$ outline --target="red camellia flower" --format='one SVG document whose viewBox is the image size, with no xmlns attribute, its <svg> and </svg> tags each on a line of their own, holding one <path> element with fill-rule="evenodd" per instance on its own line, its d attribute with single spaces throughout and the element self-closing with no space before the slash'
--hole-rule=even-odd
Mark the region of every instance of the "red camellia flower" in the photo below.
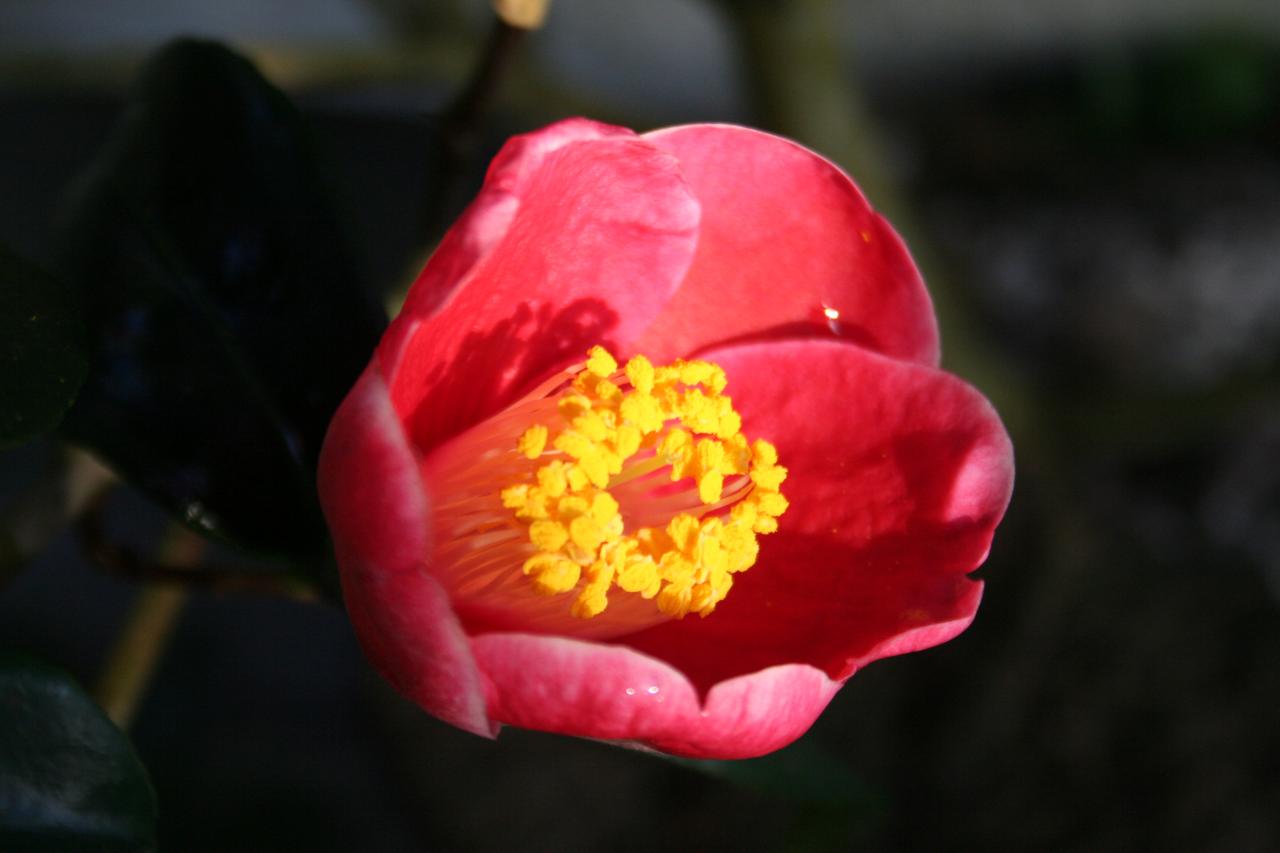
<svg viewBox="0 0 1280 853">
<path fill-rule="evenodd" d="M 937 368 L 939 345 L 929 298 L 901 241 L 843 173 L 821 157 L 785 139 L 738 127 L 697 124 L 644 134 L 575 119 L 511 140 L 497 156 L 478 197 L 445 237 L 329 429 L 319 468 L 320 493 L 335 544 L 349 614 L 369 659 L 399 690 L 436 716 L 468 731 L 494 737 L 502 724 L 637 744 L 686 756 L 732 758 L 769 753 L 801 736 L 853 672 L 871 661 L 940 644 L 968 627 L 983 586 L 965 575 L 983 562 L 1012 486 L 1012 450 L 998 416 L 975 390 Z"/>
</svg>

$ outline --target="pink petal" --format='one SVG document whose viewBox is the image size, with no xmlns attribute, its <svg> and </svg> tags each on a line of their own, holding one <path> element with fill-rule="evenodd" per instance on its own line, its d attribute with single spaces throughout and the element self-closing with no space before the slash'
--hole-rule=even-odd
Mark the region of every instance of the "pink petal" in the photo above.
<svg viewBox="0 0 1280 853">
<path fill-rule="evenodd" d="M 674 158 L 625 130 L 576 119 L 511 140 L 494 161 L 479 196 L 449 232 L 416 283 L 404 308 L 378 351 L 396 407 L 417 447 L 427 449 L 500 409 L 540 376 L 598 343 L 620 350 L 652 322 L 686 272 L 695 248 L 699 211 Z"/>
<path fill-rule="evenodd" d="M 330 426 L 319 462 L 318 487 L 342 574 L 344 597 L 349 615 L 368 658 L 388 681 L 432 714 L 465 730 L 493 737 L 498 729 L 486 717 L 480 676 L 465 635 L 442 588 L 423 569 L 424 556 L 428 553 L 430 500 L 418 476 L 418 468 L 380 374 L 372 366 L 366 370 L 338 410 Z"/>
<path fill-rule="evenodd" d="M 933 369 L 880 356 L 855 346 L 823 341 L 788 341 L 728 348 L 707 355 L 728 371 L 730 393 L 743 416 L 745 433 L 774 441 L 790 474 L 782 489 L 792 504 L 775 534 L 762 538 L 759 563 L 738 577 L 728 598 L 707 619 L 685 618 L 622 640 L 673 664 L 703 688 L 729 677 L 785 663 L 808 663 L 841 680 L 872 659 L 924 648 L 947 640 L 968 626 L 981 598 L 981 584 L 965 576 L 983 562 L 1012 491 L 1013 451 L 997 415 L 984 398 L 957 378 Z"/>
<path fill-rule="evenodd" d="M 643 137 L 675 155 L 703 210 L 697 255 L 682 287 L 635 348 L 657 360 L 666 360 L 730 341 L 787 337 L 841 337 L 891 356 L 936 366 L 939 349 L 936 326 L 928 294 L 903 243 L 886 221 L 873 211 L 854 183 L 832 163 L 791 141 L 746 128 L 718 125 L 695 125 L 655 131 Z M 839 314 L 833 319 L 823 313 L 828 309 Z"/>
<path fill-rule="evenodd" d="M 494 719 L 520 727 L 601 739 L 629 741 L 674 754 L 703 758 L 745 758 L 764 754 L 787 745 L 806 731 L 841 686 L 813 667 L 798 665 L 777 667 L 715 685 L 703 705 L 691 683 L 673 667 L 630 649 L 563 638 L 522 634 L 489 634 L 473 638 L 474 655 L 488 678 L 489 713 Z"/>
</svg>

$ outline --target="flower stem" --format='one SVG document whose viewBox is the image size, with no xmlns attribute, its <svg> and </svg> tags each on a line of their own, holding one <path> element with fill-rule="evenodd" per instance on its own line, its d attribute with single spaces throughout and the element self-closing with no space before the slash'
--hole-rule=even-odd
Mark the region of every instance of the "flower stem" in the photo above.
<svg viewBox="0 0 1280 853">
<path fill-rule="evenodd" d="M 174 583 L 155 583 L 142 586 L 121 632 L 109 653 L 95 691 L 96 698 L 110 719 L 121 729 L 127 729 L 131 724 L 188 597 L 188 590 Z M 159 549 L 158 558 L 167 563 L 195 564 L 204 552 L 206 544 L 202 538 L 180 526 L 174 525 Z"/>
</svg>

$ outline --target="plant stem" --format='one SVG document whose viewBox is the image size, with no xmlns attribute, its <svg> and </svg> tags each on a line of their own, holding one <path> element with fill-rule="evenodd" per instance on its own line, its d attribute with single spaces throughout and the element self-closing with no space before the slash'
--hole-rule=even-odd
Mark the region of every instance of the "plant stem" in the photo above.
<svg viewBox="0 0 1280 853">
<path fill-rule="evenodd" d="M 139 592 L 125 625 L 109 653 L 95 691 L 96 698 L 111 720 L 123 730 L 131 724 L 188 597 L 187 589 L 174 583 L 157 583 L 144 586 Z M 173 525 L 157 556 L 166 563 L 195 564 L 207 546 L 204 540 L 182 527 Z"/>
<path fill-rule="evenodd" d="M 149 559 L 111 540 L 106 531 L 103 516 L 104 496 L 91 503 L 80 516 L 77 525 L 82 550 L 90 561 L 108 573 L 130 581 L 153 584 L 174 584 L 188 589 L 199 588 L 221 593 L 249 592 L 290 598 L 310 602 L 320 601 L 317 588 L 298 577 L 259 567 L 218 565 L 209 567 L 196 566 L 197 560 L 175 562 L 164 558 L 163 552 Z"/>
<path fill-rule="evenodd" d="M 469 160 L 474 153 L 481 119 L 498 91 L 500 81 L 512 62 L 526 30 L 512 25 L 496 14 L 482 54 L 459 92 L 437 118 L 437 132 L 427 179 L 427 189 L 425 201 L 426 234 L 435 236 L 454 216 L 455 196 Z"/>
</svg>

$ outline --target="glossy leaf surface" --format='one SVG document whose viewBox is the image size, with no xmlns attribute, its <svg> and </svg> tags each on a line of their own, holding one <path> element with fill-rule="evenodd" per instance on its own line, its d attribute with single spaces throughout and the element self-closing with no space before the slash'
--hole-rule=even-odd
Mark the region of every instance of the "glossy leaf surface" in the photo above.
<svg viewBox="0 0 1280 853">
<path fill-rule="evenodd" d="M 84 292 L 94 361 L 85 389 L 66 422 L 67 436 L 96 450 L 123 476 L 198 529 L 305 564 L 325 552 L 325 534 L 314 492 L 314 465 L 330 416 L 370 355 L 386 318 L 358 285 L 339 218 L 334 213 L 304 125 L 291 103 L 242 58 L 215 44 L 181 40 L 150 61 L 111 140 L 83 181 L 73 205 L 68 242 L 71 273 Z"/>
<path fill-rule="evenodd" d="M 0 655 L 0 849 L 11 851 L 137 851 L 155 848 L 156 799 L 145 771 L 127 739 L 80 688 L 61 672 L 19 657 Z"/>
</svg>

